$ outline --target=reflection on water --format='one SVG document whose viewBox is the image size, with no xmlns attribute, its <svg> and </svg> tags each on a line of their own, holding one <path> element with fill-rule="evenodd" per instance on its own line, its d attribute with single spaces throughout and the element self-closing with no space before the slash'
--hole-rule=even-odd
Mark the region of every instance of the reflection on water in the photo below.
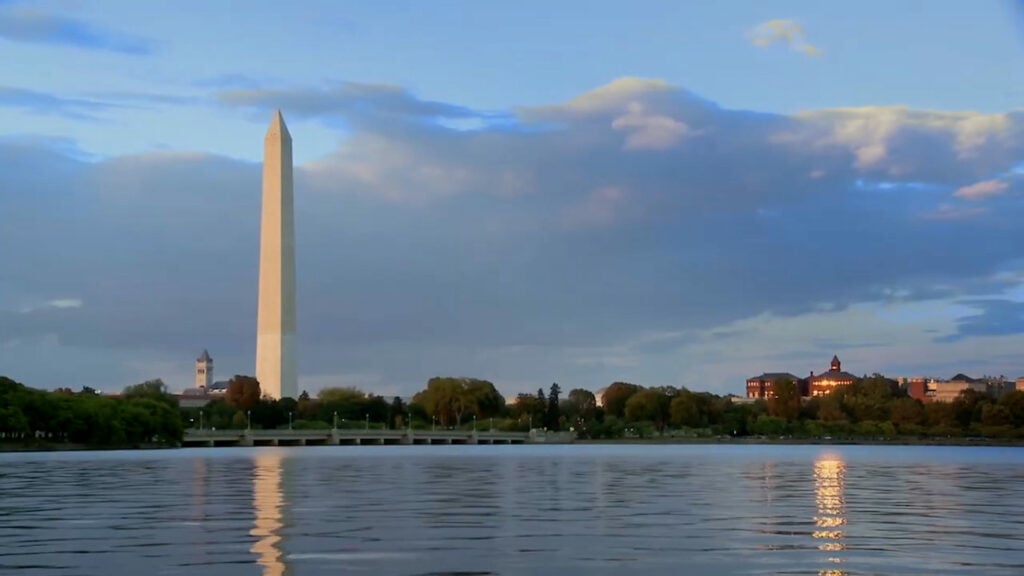
<svg viewBox="0 0 1024 576">
<path fill-rule="evenodd" d="M 282 487 L 282 468 L 283 452 L 275 450 L 257 455 L 254 460 L 253 481 L 253 504 L 255 515 L 254 525 L 249 534 L 258 539 L 249 550 L 258 556 L 257 562 L 263 569 L 263 576 L 281 576 L 287 573 L 287 566 L 281 546 L 282 537 L 280 533 L 283 526 L 282 518 L 284 502 Z"/>
<path fill-rule="evenodd" d="M 659 445 L 371 446 L 205 449 L 146 452 L 0 454 L 0 576 L 107 576 L 114 573 L 153 576 L 285 576 L 470 574 L 590 576 L 705 574 L 774 574 L 838 576 L 874 574 L 1024 575 L 1024 449 L 841 446 L 824 456 L 819 446 Z"/>
<path fill-rule="evenodd" d="M 814 518 L 816 528 L 811 535 L 818 541 L 817 549 L 831 553 L 845 550 L 844 535 L 843 528 L 847 522 L 845 515 L 844 484 L 845 464 L 837 454 L 825 453 L 814 462 L 815 497 L 817 514 Z M 844 576 L 846 572 L 831 566 L 819 571 L 819 576 Z M 843 558 L 838 555 L 829 555 L 828 562 L 832 564 L 842 564 Z"/>
</svg>

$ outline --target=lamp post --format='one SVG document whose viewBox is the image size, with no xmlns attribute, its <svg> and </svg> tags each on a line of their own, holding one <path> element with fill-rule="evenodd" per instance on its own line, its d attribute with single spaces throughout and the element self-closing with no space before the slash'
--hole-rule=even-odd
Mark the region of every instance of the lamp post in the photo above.
<svg viewBox="0 0 1024 576">
<path fill-rule="evenodd" d="M 247 430 L 251 430 L 251 411 L 247 409 L 246 413 L 247 423 Z"/>
<path fill-rule="evenodd" d="M 289 412 L 289 430 L 290 430 L 294 429 L 292 427 L 293 413 L 291 412 Z"/>
<path fill-rule="evenodd" d="M 529 430 L 533 431 L 532 430 L 533 426 L 532 425 L 532 414 L 530 414 L 529 419 Z"/>
<path fill-rule="evenodd" d="M 475 413 L 473 416 L 473 432 L 475 433 L 477 429 L 477 417 Z"/>
<path fill-rule="evenodd" d="M 367 412 L 365 415 L 365 431 L 368 431 L 369 429 L 369 416 Z"/>
<path fill-rule="evenodd" d="M 407 423 L 408 429 L 411 433 L 412 427 L 412 421 L 411 412 L 407 412 Z"/>
<path fill-rule="evenodd" d="M 490 431 L 494 432 L 493 431 L 494 429 L 493 422 L 493 417 L 491 417 L 490 420 Z"/>
<path fill-rule="evenodd" d="M 436 416 L 433 416 L 432 414 L 432 431 L 436 431 Z"/>
<path fill-rule="evenodd" d="M 337 429 L 337 418 L 338 414 L 335 410 L 333 413 L 333 421 L 332 430 L 336 431 Z"/>
<path fill-rule="evenodd" d="M 203 429 L 203 417 L 204 413 L 202 409 L 200 409 L 199 412 L 200 418 L 199 423 L 200 421 L 199 428 L 201 432 Z"/>
</svg>

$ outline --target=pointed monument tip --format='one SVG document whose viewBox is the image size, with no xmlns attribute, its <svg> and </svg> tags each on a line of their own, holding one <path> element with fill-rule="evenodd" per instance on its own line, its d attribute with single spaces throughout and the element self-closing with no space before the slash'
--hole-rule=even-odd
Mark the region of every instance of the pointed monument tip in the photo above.
<svg viewBox="0 0 1024 576">
<path fill-rule="evenodd" d="M 282 113 L 280 109 L 275 109 L 272 119 L 267 132 L 268 135 L 278 133 L 290 136 Z"/>
</svg>

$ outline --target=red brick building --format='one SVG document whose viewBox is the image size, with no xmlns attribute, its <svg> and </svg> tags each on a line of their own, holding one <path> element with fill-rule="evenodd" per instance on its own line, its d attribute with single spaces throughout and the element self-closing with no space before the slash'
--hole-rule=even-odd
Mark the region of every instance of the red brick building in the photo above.
<svg viewBox="0 0 1024 576">
<path fill-rule="evenodd" d="M 781 373 L 767 373 L 747 379 L 746 384 L 746 398 L 770 398 L 774 397 L 774 386 L 776 382 L 789 380 L 795 382 L 801 390 L 801 396 L 806 395 L 804 388 L 801 384 L 802 380 L 796 376 L 787 372 Z"/>
<path fill-rule="evenodd" d="M 832 360 L 828 371 L 816 376 L 812 372 L 809 378 L 809 386 L 810 396 L 816 397 L 830 394 L 839 387 L 849 385 L 860 379 L 858 377 L 842 370 L 840 361 L 836 355 Z"/>
</svg>

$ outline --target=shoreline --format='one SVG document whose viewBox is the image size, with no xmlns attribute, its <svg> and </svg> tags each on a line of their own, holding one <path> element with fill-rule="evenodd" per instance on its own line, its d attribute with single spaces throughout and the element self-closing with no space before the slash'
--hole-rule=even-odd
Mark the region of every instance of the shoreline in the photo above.
<svg viewBox="0 0 1024 576">
<path fill-rule="evenodd" d="M 907 438 L 903 437 L 883 438 L 827 438 L 783 437 L 779 438 L 753 437 L 734 438 L 730 437 L 656 437 L 652 438 L 594 439 L 578 439 L 571 442 L 539 442 L 525 445 L 577 444 L 582 445 L 750 445 L 833 446 L 917 446 L 962 447 L 1024 447 L 1024 439 L 1000 439 L 976 437 L 948 438 Z M 0 443 L 0 453 L 33 452 L 131 451 L 136 450 L 174 450 L 194 447 L 160 445 L 96 446 L 76 444 L 13 445 Z M 221 448 L 233 448 L 246 446 L 221 446 Z M 477 444 L 465 444 L 472 447 Z"/>
</svg>

